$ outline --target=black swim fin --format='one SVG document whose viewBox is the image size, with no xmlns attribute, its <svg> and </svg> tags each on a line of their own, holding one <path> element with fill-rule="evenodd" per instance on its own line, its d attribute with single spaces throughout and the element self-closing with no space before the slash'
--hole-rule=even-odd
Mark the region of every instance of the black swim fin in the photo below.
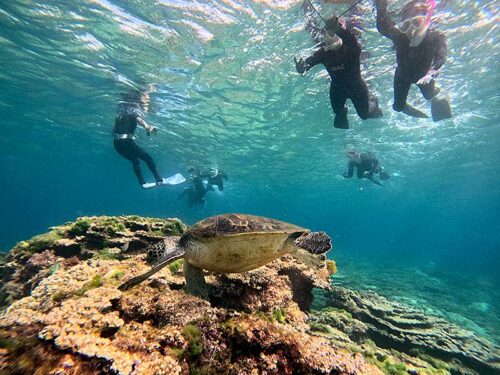
<svg viewBox="0 0 500 375">
<path fill-rule="evenodd" d="M 449 103 L 447 99 L 442 97 L 434 97 L 431 101 L 431 109 L 432 117 L 434 122 L 440 121 L 446 119 L 448 119 L 452 117 L 451 109 Z"/>
<path fill-rule="evenodd" d="M 334 123 L 334 127 L 336 128 L 343 129 L 348 129 L 349 127 L 349 125 L 347 115 L 347 108 L 344 107 L 342 112 L 338 114 L 335 115 Z"/>
<path fill-rule="evenodd" d="M 402 112 L 407 115 L 412 117 L 419 118 L 428 118 L 429 116 L 423 112 L 407 103 L 403 109 Z"/>
</svg>

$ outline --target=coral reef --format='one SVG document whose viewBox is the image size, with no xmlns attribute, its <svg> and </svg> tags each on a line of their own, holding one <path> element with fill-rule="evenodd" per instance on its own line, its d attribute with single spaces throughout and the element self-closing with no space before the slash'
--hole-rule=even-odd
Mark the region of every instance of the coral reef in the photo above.
<svg viewBox="0 0 500 375">
<path fill-rule="evenodd" d="M 311 316 L 310 323 L 314 323 L 315 327 L 320 330 L 326 325 L 344 333 L 354 342 L 359 343 L 369 339 L 382 348 L 389 348 L 427 360 L 436 360 L 437 367 L 445 369 L 453 373 L 470 373 L 475 371 L 480 374 L 500 373 L 500 350 L 489 342 L 476 336 L 470 332 L 453 325 L 441 318 L 423 314 L 420 310 L 403 304 L 390 301 L 370 291 L 361 292 L 339 287 L 333 287 L 326 294 L 326 304 L 332 307 Z M 334 335 L 336 342 L 339 335 Z"/>
<path fill-rule="evenodd" d="M 288 255 L 258 269 L 240 274 L 206 274 L 209 298 L 205 300 L 185 293 L 182 260 L 165 268 L 134 289 L 122 292 L 117 288 L 122 282 L 147 270 L 147 247 L 166 235 L 180 235 L 187 227 L 176 219 L 153 219 L 125 216 L 84 218 L 52 229 L 49 233 L 18 244 L 0 263 L 1 277 L 0 289 L 4 310 L 0 318 L 0 374 L 19 374 L 270 374 L 486 374 L 498 370 L 496 348 L 436 318 L 428 317 L 403 305 L 392 303 L 372 293 L 359 293 L 330 285 L 329 275 L 334 271 L 333 263 L 314 269 Z M 320 295 L 328 306 L 320 311 L 310 311 L 314 297 Z"/>
</svg>

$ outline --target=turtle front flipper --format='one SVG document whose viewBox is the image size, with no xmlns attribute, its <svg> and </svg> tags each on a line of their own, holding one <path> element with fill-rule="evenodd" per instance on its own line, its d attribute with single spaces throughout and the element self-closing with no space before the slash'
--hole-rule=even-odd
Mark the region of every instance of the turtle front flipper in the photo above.
<svg viewBox="0 0 500 375">
<path fill-rule="evenodd" d="M 208 288 L 204 277 L 204 273 L 202 269 L 194 267 L 186 261 L 184 261 L 184 275 L 186 282 L 186 288 L 189 293 L 196 296 L 206 299 L 208 298 Z"/>
<path fill-rule="evenodd" d="M 154 274 L 158 272 L 169 264 L 178 259 L 183 258 L 185 253 L 185 249 L 181 247 L 177 247 L 171 252 L 155 266 L 145 273 L 132 278 L 126 282 L 119 286 L 118 290 L 125 291 L 141 283 L 148 278 Z"/>
</svg>

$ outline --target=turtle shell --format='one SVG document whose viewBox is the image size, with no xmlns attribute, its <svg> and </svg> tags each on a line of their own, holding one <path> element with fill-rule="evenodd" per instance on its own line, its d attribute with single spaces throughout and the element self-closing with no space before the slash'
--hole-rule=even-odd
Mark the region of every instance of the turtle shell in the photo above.
<svg viewBox="0 0 500 375">
<path fill-rule="evenodd" d="M 284 233 L 303 232 L 307 230 L 301 227 L 274 219 L 259 216 L 243 214 L 226 214 L 215 216 L 202 220 L 191 227 L 188 231 L 193 238 L 210 238 L 218 236 L 230 236 L 245 233 Z"/>
<path fill-rule="evenodd" d="M 196 267 L 218 272 L 242 272 L 257 268 L 274 260 L 291 250 L 286 241 L 291 237 L 295 238 L 310 231 L 301 227 L 274 219 L 246 214 L 225 214 L 204 219 L 193 226 L 180 238 L 179 245 L 186 248 L 185 260 Z"/>
</svg>

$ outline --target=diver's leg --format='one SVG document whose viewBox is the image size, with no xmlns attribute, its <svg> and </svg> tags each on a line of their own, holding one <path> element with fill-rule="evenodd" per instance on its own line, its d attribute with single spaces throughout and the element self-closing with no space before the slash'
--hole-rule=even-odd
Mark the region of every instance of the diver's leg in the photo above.
<svg viewBox="0 0 500 375">
<path fill-rule="evenodd" d="M 186 286 L 187 292 L 193 295 L 203 298 L 208 298 L 208 289 L 207 285 L 205 281 L 204 274 L 203 270 L 190 265 L 185 259 L 184 263 L 184 275 L 186 282 Z"/>
<path fill-rule="evenodd" d="M 413 117 L 422 118 L 429 118 L 426 114 L 407 103 L 407 99 L 408 95 L 411 85 L 410 81 L 406 80 L 396 73 L 394 79 L 394 100 L 393 109 L 398 112 L 402 112 L 409 116 Z"/>
<path fill-rule="evenodd" d="M 332 83 L 330 87 L 330 100 L 332 109 L 335 114 L 334 125 L 335 128 L 348 129 L 349 127 L 347 116 L 347 108 L 345 105 L 347 98 L 344 88 L 338 85 Z"/>
<path fill-rule="evenodd" d="M 352 86 L 350 98 L 360 118 L 364 120 L 370 118 L 378 118 L 382 116 L 382 112 L 380 108 L 378 103 L 378 99 L 374 98 L 370 99 L 369 94 L 368 88 L 364 80 L 362 79 L 357 82 L 353 82 Z"/>
<path fill-rule="evenodd" d="M 437 122 L 442 120 L 451 118 L 452 116 L 451 109 L 448 101 L 445 97 L 438 96 L 440 89 L 435 85 L 435 80 L 431 80 L 428 84 L 422 85 L 417 85 L 425 99 L 430 100 L 431 102 L 431 110 L 433 121 Z"/>
<path fill-rule="evenodd" d="M 135 148 L 135 152 L 138 158 L 142 159 L 147 165 L 150 170 L 154 176 L 157 183 L 164 181 L 163 180 L 163 179 L 158 172 L 157 169 L 155 162 L 149 154 L 136 144 L 134 142 Z"/>
<path fill-rule="evenodd" d="M 133 167 L 134 172 L 138 180 L 141 185 L 145 184 L 146 182 L 143 176 L 139 160 L 135 151 L 135 144 L 132 140 L 124 140 L 114 141 L 114 145 L 117 152 L 131 162 Z"/>
</svg>

